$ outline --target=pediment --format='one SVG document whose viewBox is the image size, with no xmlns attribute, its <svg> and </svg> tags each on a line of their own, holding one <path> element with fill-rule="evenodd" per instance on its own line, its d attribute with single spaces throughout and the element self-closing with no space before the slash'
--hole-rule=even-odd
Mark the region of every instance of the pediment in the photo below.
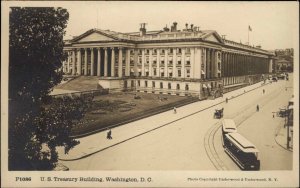
<svg viewBox="0 0 300 188">
<path fill-rule="evenodd" d="M 223 43 L 222 39 L 221 38 L 218 34 L 214 32 L 215 33 L 212 33 L 205 37 L 205 40 L 208 41 L 214 42 L 217 43 Z"/>
<path fill-rule="evenodd" d="M 85 42 L 100 41 L 115 41 L 115 39 L 111 37 L 103 35 L 103 34 L 95 32 L 94 32 L 90 34 L 85 36 L 78 40 L 76 41 L 79 42 Z"/>
</svg>

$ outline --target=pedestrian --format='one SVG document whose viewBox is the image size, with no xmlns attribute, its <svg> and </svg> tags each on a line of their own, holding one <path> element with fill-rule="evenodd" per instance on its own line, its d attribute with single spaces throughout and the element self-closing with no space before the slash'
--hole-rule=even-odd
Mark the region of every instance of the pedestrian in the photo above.
<svg viewBox="0 0 300 188">
<path fill-rule="evenodd" d="M 258 113 L 259 109 L 259 105 L 257 105 L 256 110 Z"/>
<path fill-rule="evenodd" d="M 263 88 L 263 93 L 264 95 L 265 91 Z"/>
<path fill-rule="evenodd" d="M 107 139 L 112 139 L 111 133 L 112 135 L 111 129 L 109 129 L 109 131 L 107 133 Z"/>
<path fill-rule="evenodd" d="M 274 112 L 273 114 L 273 119 L 274 117 Z"/>
<path fill-rule="evenodd" d="M 177 113 L 176 108 L 175 106 L 174 108 L 173 111 L 174 109 L 174 114 L 176 114 Z"/>
<path fill-rule="evenodd" d="M 228 103 L 228 98 L 225 99 L 226 103 Z"/>
</svg>

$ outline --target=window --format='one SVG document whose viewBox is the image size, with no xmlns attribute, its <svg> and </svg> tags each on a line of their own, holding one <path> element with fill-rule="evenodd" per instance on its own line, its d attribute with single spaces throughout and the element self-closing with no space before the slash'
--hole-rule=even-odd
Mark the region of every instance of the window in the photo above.
<svg viewBox="0 0 300 188">
<path fill-rule="evenodd" d="M 157 72 L 155 68 L 154 69 L 153 73 L 154 75 L 155 77 L 157 73 Z"/>
<path fill-rule="evenodd" d="M 162 90 L 163 86 L 163 83 L 161 81 L 160 83 L 160 87 Z"/>
<path fill-rule="evenodd" d="M 178 77 L 181 77 L 181 70 L 178 70 Z"/>
<path fill-rule="evenodd" d="M 190 53 L 190 48 L 187 48 L 186 51 L 186 53 Z"/>
<path fill-rule="evenodd" d="M 149 54 L 149 50 L 146 50 L 146 53 Z"/>
<path fill-rule="evenodd" d="M 181 53 L 181 48 L 179 48 L 178 51 L 178 53 Z"/>
<path fill-rule="evenodd" d="M 169 62 L 169 65 L 172 65 L 173 63 L 173 61 L 171 59 Z"/>
<path fill-rule="evenodd" d="M 190 60 L 186 61 L 186 65 L 190 65 L 190 61 L 188 61 Z"/>
<path fill-rule="evenodd" d="M 147 76 L 149 76 L 149 72 L 147 70 L 146 75 Z"/>
<path fill-rule="evenodd" d="M 137 81 L 138 87 L 140 86 L 140 80 Z"/>
<path fill-rule="evenodd" d="M 161 72 L 161 77 L 164 77 L 164 72 Z"/>
<path fill-rule="evenodd" d="M 161 63 L 161 65 L 164 65 L 164 60 L 162 60 Z"/>
<path fill-rule="evenodd" d="M 181 61 L 180 60 L 176 63 L 179 65 L 181 65 Z"/>
<path fill-rule="evenodd" d="M 177 84 L 176 87 L 177 90 L 180 90 L 180 84 Z"/>
<path fill-rule="evenodd" d="M 189 85 L 187 83 L 185 86 L 185 90 L 188 91 L 189 89 Z"/>
<path fill-rule="evenodd" d="M 149 82 L 145 81 L 145 87 L 148 87 L 148 83 Z"/>
<path fill-rule="evenodd" d="M 173 76 L 172 72 L 169 72 L 169 77 L 171 78 Z"/>
<path fill-rule="evenodd" d="M 156 64 L 158 62 L 155 60 L 154 59 L 153 64 Z"/>
<path fill-rule="evenodd" d="M 154 54 L 158 53 L 157 52 L 156 48 L 155 50 L 154 48 Z"/>
<path fill-rule="evenodd" d="M 172 48 L 168 50 L 170 51 L 168 52 L 173 53 L 173 49 Z"/>
<path fill-rule="evenodd" d="M 162 53 L 165 53 L 165 50 L 162 50 Z"/>
<path fill-rule="evenodd" d="M 152 87 L 155 88 L 155 83 L 156 82 L 152 81 Z"/>
<path fill-rule="evenodd" d="M 190 75 L 190 70 L 188 68 L 186 72 L 187 74 L 186 75 L 189 79 Z"/>
<path fill-rule="evenodd" d="M 171 89 L 171 83 L 168 83 L 168 89 Z"/>
</svg>

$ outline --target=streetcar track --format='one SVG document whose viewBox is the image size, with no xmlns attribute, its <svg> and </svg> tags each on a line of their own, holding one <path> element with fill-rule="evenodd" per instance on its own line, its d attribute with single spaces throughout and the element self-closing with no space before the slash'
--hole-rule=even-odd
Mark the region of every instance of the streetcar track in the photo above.
<svg viewBox="0 0 300 188">
<path fill-rule="evenodd" d="M 221 121 L 219 121 L 213 125 L 207 132 L 204 138 L 204 145 L 206 153 L 208 157 L 214 166 L 217 170 L 226 170 L 228 169 L 224 163 L 220 158 L 216 150 L 214 142 L 215 136 L 217 132 L 221 127 Z M 244 109 L 254 109 L 255 105 L 251 104 L 244 106 L 241 110 L 225 118 L 233 119 L 236 123 L 237 127 L 239 127 L 245 121 L 253 115 L 257 111 L 253 110 L 248 111 Z M 275 92 L 269 94 L 268 97 L 264 97 L 262 100 L 261 105 L 262 106 L 266 105 L 272 98 L 273 96 L 278 95 L 279 92 L 280 94 L 280 90 L 275 90 Z M 246 115 L 244 115 L 245 113 L 246 111 Z"/>
</svg>

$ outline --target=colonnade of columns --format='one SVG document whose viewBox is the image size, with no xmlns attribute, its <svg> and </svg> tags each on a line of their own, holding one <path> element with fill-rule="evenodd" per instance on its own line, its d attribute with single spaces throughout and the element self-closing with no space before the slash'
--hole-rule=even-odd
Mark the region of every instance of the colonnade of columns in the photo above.
<svg viewBox="0 0 300 188">
<path fill-rule="evenodd" d="M 130 75 L 129 54 L 129 49 L 121 48 L 78 48 L 68 52 L 68 59 L 65 65 L 66 67 L 65 71 L 74 75 L 76 74 L 79 75 L 102 76 L 106 77 L 108 76 L 115 77 L 115 76 L 119 77 L 128 76 Z M 118 54 L 117 61 L 116 60 L 116 54 Z"/>
<path fill-rule="evenodd" d="M 248 75 L 249 74 L 263 74 L 269 72 L 270 62 L 268 58 L 252 56 L 228 52 L 222 52 L 218 49 L 198 47 L 180 48 L 158 48 L 140 49 L 120 48 L 78 48 L 68 51 L 68 60 L 64 64 L 64 71 L 72 74 L 110 77 L 137 76 L 148 77 L 180 78 L 203 79 L 210 79 L 224 77 Z"/>
<path fill-rule="evenodd" d="M 269 59 L 262 57 L 251 56 L 242 54 L 223 52 L 222 55 L 222 62 L 221 71 L 224 77 L 239 76 L 255 74 L 264 74 L 269 72 Z"/>
</svg>

